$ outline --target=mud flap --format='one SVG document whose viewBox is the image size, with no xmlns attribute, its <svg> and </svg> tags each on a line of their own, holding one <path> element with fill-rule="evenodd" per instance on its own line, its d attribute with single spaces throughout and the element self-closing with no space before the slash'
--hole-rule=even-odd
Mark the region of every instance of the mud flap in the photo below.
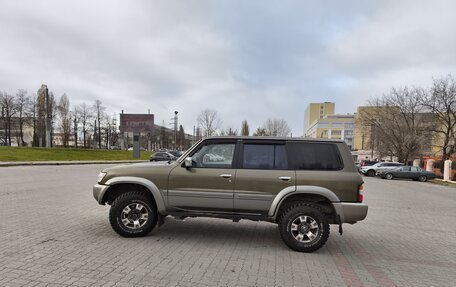
<svg viewBox="0 0 456 287">
<path fill-rule="evenodd" d="M 339 232 L 341 236 L 343 235 L 343 231 L 342 224 L 340 217 L 340 215 L 337 215 L 337 219 L 339 226 Z"/>
</svg>

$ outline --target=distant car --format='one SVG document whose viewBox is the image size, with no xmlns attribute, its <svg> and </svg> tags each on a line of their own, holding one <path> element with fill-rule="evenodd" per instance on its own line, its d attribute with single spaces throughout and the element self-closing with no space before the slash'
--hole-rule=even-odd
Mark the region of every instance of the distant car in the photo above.
<svg viewBox="0 0 456 287">
<path fill-rule="evenodd" d="M 432 172 L 423 171 L 420 167 L 412 166 L 401 166 L 403 167 L 398 167 L 394 169 L 380 171 L 378 174 L 381 178 L 385 178 L 390 180 L 396 178 L 403 178 L 417 180 L 421 182 L 425 182 L 429 179 L 433 179 L 437 176 Z"/>
<path fill-rule="evenodd" d="M 375 164 L 370 166 L 363 166 L 361 167 L 361 171 L 364 175 L 369 176 L 374 176 L 380 171 L 394 169 L 403 165 L 402 163 L 392 162 L 379 162 Z"/>
<path fill-rule="evenodd" d="M 361 167 L 366 166 L 371 166 L 377 163 L 378 163 L 378 161 L 372 160 L 362 160 L 359 162 L 359 166 Z"/>
<path fill-rule="evenodd" d="M 168 152 L 156 152 L 150 157 L 150 161 L 172 161 L 176 159 L 176 157 L 172 154 Z"/>
<path fill-rule="evenodd" d="M 140 147 L 140 151 L 147 151 L 144 147 Z M 129 150 L 127 151 L 133 151 L 133 147 L 131 147 L 127 149 Z"/>
<path fill-rule="evenodd" d="M 177 158 L 181 156 L 183 153 L 182 151 L 172 150 L 173 151 L 168 151 L 168 152 Z"/>
</svg>

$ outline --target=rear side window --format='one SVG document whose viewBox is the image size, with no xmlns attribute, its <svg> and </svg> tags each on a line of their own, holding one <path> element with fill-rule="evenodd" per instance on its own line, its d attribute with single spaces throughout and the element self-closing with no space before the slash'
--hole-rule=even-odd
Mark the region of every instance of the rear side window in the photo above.
<svg viewBox="0 0 456 287">
<path fill-rule="evenodd" d="M 341 170 L 343 166 L 339 152 L 338 148 L 335 144 L 327 143 L 321 143 L 291 142 L 289 144 L 290 158 L 293 162 L 292 164 L 295 170 Z"/>
<path fill-rule="evenodd" d="M 245 169 L 287 169 L 288 163 L 286 154 L 285 145 L 263 144 L 244 144 L 244 148 L 243 161 L 242 167 Z"/>
</svg>

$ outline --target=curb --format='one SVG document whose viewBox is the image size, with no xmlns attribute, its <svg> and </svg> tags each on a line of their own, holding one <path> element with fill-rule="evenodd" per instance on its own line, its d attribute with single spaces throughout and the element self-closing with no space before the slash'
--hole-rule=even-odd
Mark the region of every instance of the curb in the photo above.
<svg viewBox="0 0 456 287">
<path fill-rule="evenodd" d="M 47 161 L 25 162 L 0 162 L 0 167 L 26 166 L 40 166 L 61 165 L 79 165 L 102 164 L 115 164 L 130 163 L 134 163 L 149 162 L 146 160 L 121 160 L 119 161 Z"/>
</svg>

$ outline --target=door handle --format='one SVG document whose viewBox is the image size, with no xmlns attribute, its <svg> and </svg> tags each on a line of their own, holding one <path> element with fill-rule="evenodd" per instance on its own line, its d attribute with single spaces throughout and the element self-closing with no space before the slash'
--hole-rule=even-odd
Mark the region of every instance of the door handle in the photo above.
<svg viewBox="0 0 456 287">
<path fill-rule="evenodd" d="M 228 179 L 232 177 L 232 175 L 230 174 L 222 174 L 219 176 L 227 179 Z"/>
<path fill-rule="evenodd" d="M 284 181 L 288 181 L 292 178 L 288 176 L 282 176 L 278 178 L 281 180 Z"/>
</svg>

